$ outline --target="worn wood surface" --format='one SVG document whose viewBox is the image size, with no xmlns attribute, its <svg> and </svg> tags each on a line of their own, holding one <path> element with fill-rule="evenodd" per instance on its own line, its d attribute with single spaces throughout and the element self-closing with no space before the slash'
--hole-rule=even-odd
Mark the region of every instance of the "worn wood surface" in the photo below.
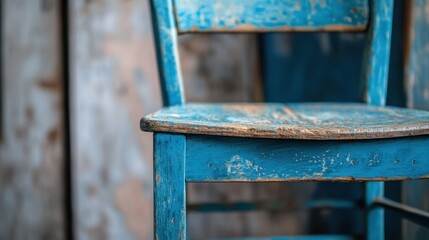
<svg viewBox="0 0 429 240">
<path fill-rule="evenodd" d="M 370 0 L 371 11 L 371 20 L 369 26 L 363 61 L 363 68 L 361 76 L 363 87 L 363 100 L 370 104 L 380 106 L 385 105 L 387 89 L 389 65 L 390 58 L 393 17 L 394 0 L 390 0 L 382 1 Z"/>
<path fill-rule="evenodd" d="M 150 1 L 152 9 L 152 21 L 155 38 L 157 54 L 158 71 L 161 84 L 163 100 L 164 106 L 179 105 L 184 104 L 184 97 L 178 52 L 177 31 L 173 10 L 173 0 L 153 0 L 155 1 Z"/>
<path fill-rule="evenodd" d="M 353 141 L 310 141 L 238 138 L 212 136 L 190 135 L 187 139 L 186 170 L 186 181 L 296 181 L 300 180 L 315 181 L 361 181 L 394 180 L 424 178 L 429 178 L 429 173 L 427 156 L 429 152 L 429 136 L 423 136 L 403 138 Z"/>
<path fill-rule="evenodd" d="M 2 73 L 0 82 L 1 96 L 0 167 L 0 239 L 64 239 L 66 235 L 65 192 L 65 163 L 63 110 L 63 90 L 60 24 L 60 1 L 55 0 L 45 1 L 23 0 L 2 0 L 0 16 L 1 20 L 1 53 Z"/>
<path fill-rule="evenodd" d="M 429 110 L 429 0 L 413 0 L 411 1 L 406 1 L 407 24 L 405 30 L 406 41 L 405 42 L 405 82 L 407 101 L 408 107 L 418 109 Z M 423 181 L 411 181 L 403 183 L 403 188 L 402 201 L 406 204 L 423 210 L 429 212 L 429 180 Z M 403 238 L 412 240 L 429 239 L 429 229 L 418 225 L 408 221 L 404 221 L 403 228 Z"/>
<path fill-rule="evenodd" d="M 384 1 L 370 0 L 371 11 L 371 20 L 369 26 L 363 61 L 363 69 L 361 75 L 361 80 L 363 84 L 363 100 L 370 105 L 383 106 L 386 104 L 386 99 L 391 46 L 394 1 L 390 0 Z M 384 209 L 373 205 L 375 198 L 384 197 L 385 187 L 384 182 L 375 182 L 365 184 L 365 201 L 367 209 L 366 215 L 367 219 L 366 224 L 366 238 L 369 240 L 385 239 Z"/>
<path fill-rule="evenodd" d="M 230 136 L 264 138 L 329 140 L 336 139 L 364 139 L 396 137 L 429 134 L 429 112 L 391 107 L 377 107 L 364 104 L 309 103 L 299 104 L 294 104 L 192 104 L 181 106 L 166 108 L 145 117 L 141 123 L 142 129 L 148 131 L 159 131 Z"/>
<path fill-rule="evenodd" d="M 155 240 L 172 239 L 187 240 L 186 217 L 186 193 L 185 170 L 186 144 L 186 139 L 184 135 L 176 135 L 157 133 L 154 136 L 154 201 L 155 213 Z"/>
<path fill-rule="evenodd" d="M 161 98 L 157 75 L 154 45 L 150 17 L 149 2 L 144 0 L 118 1 L 78 1 L 70 1 L 70 78 L 72 156 L 74 195 L 73 201 L 75 220 L 74 231 L 77 239 L 153 239 L 152 134 L 143 134 L 139 131 L 138 122 L 142 114 L 153 111 L 161 106 Z"/>
<path fill-rule="evenodd" d="M 180 32 L 232 31 L 287 31 L 296 30 L 303 31 L 326 30 L 330 31 L 359 30 L 365 29 L 368 21 L 369 15 L 368 1 L 364 0 L 343 1 L 333 0 L 302 1 L 288 0 L 277 0 L 268 2 L 263 0 L 249 0 L 245 1 L 239 0 L 219 0 L 215 1 L 207 0 L 175 0 L 176 12 L 177 20 Z"/>
<path fill-rule="evenodd" d="M 370 104 L 378 106 L 384 106 L 386 102 L 387 84 L 390 58 L 393 17 L 393 0 L 385 1 L 382 2 L 371 0 L 371 20 L 369 28 L 365 50 L 362 76 L 364 101 Z M 378 206 L 374 206 L 374 199 L 384 197 L 385 187 L 383 182 L 366 184 L 365 201 L 367 209 L 366 236 L 368 240 L 385 239 L 384 210 Z"/>
</svg>

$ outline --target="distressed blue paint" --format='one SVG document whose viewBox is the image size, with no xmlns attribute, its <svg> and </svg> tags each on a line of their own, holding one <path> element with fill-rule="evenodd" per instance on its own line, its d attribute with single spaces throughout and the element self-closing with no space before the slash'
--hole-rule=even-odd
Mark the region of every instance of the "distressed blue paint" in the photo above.
<svg viewBox="0 0 429 240">
<path fill-rule="evenodd" d="M 256 238 L 252 237 L 238 238 L 222 238 L 225 240 L 353 240 L 354 238 L 349 236 L 337 235 L 311 235 L 309 236 L 297 236 L 277 237 L 266 237 Z"/>
<path fill-rule="evenodd" d="M 350 0 L 346 1 L 332 0 L 299 1 L 293 0 L 274 0 L 270 1 L 262 0 L 191 0 L 175 0 L 179 32 L 229 31 L 280 31 L 297 30 L 301 31 L 318 30 L 330 30 L 334 31 L 355 30 L 362 30 L 366 28 L 369 13 L 367 0 Z"/>
<path fill-rule="evenodd" d="M 160 240 L 173 239 L 186 240 L 186 195 L 185 172 L 185 167 L 186 141 L 185 136 L 160 133 L 154 134 L 154 194 L 155 216 L 155 239 Z"/>
<path fill-rule="evenodd" d="M 158 69 L 162 92 L 164 106 L 180 105 L 184 103 L 184 96 L 178 54 L 176 25 L 173 12 L 173 5 L 172 0 L 151 0 L 152 19 L 157 53 L 157 57 Z"/>
<path fill-rule="evenodd" d="M 364 61 L 362 73 L 362 80 L 364 87 L 363 89 L 364 93 L 364 101 L 370 104 L 380 106 L 385 105 L 387 88 L 388 73 L 389 67 L 390 49 L 392 32 L 393 12 L 393 7 L 394 3 L 393 0 L 385 0 L 381 1 L 377 0 L 371 0 L 371 19 L 368 32 L 367 41 L 364 54 Z"/>
<path fill-rule="evenodd" d="M 367 139 L 396 137 L 429 134 L 429 112 L 392 107 L 378 107 L 365 104 L 313 103 L 273 104 L 190 104 L 166 108 L 143 118 L 141 125 L 142 130 L 149 131 L 159 131 L 216 135 L 263 138 L 306 139 L 328 140 L 337 139 Z"/>
<path fill-rule="evenodd" d="M 364 54 L 364 61 L 362 73 L 362 78 L 364 89 L 364 101 L 371 105 L 384 106 L 386 101 L 387 86 L 390 54 L 391 39 L 392 33 L 393 12 L 394 0 L 381 1 L 377 0 L 370 0 L 371 4 L 371 19 L 368 32 L 366 48 Z M 366 183 L 366 186 L 367 224 L 367 239 L 370 240 L 384 239 L 385 235 L 384 224 L 384 210 L 378 207 L 374 207 L 373 203 L 375 199 L 384 196 L 384 182 Z"/>
<path fill-rule="evenodd" d="M 404 138 L 354 141 L 305 141 L 238 138 L 194 135 L 189 135 L 187 139 L 186 180 L 190 182 L 209 181 L 314 181 L 324 181 L 391 180 L 425 178 L 429 178 L 429 158 L 429 136 L 410 137 Z"/>
<path fill-rule="evenodd" d="M 186 180 L 191 181 L 262 181 L 293 180 L 386 180 L 412 178 L 428 178 L 428 173 L 424 154 L 428 155 L 428 136 L 375 140 L 353 141 L 301 141 L 260 139 L 256 140 L 219 137 L 190 136 L 189 147 L 201 150 L 188 152 L 193 154 L 186 161 Z M 312 1 L 313 7 L 309 12 L 308 2 L 297 5 L 282 6 L 274 4 L 286 4 L 288 0 L 267 2 L 259 1 L 263 5 L 257 6 L 258 0 L 248 0 L 254 3 L 235 2 L 220 0 L 218 2 L 189 0 L 177 0 L 179 25 L 188 20 L 183 20 L 179 4 L 188 3 L 185 8 L 194 12 L 203 26 L 192 25 L 188 30 L 180 29 L 184 31 L 212 31 L 309 30 L 327 30 L 364 29 L 368 18 L 367 8 L 358 9 L 354 12 L 339 10 L 340 4 L 354 4 L 349 2 Z M 156 229 L 158 239 L 186 239 L 184 170 L 185 141 L 184 136 L 161 134 L 155 134 L 155 181 Z M 387 72 L 389 59 L 393 2 L 371 0 L 371 20 L 363 76 L 365 88 L 365 101 L 371 105 L 384 106 L 387 86 Z M 152 4 L 160 74 L 165 106 L 180 105 L 184 103 L 180 72 L 177 55 L 177 33 L 173 13 L 172 0 L 153 0 Z M 366 205 L 368 209 L 368 239 L 384 239 L 383 211 L 373 205 L 376 199 L 383 196 L 384 187 L 383 183 L 371 183 L 367 185 Z M 237 136 L 268 137 L 257 133 L 262 129 L 249 128 L 245 125 L 235 126 Z M 317 132 L 318 138 L 309 138 L 306 132 L 309 128 L 305 124 L 300 133 L 306 139 L 349 139 L 332 137 L 336 132 Z M 147 130 L 169 131 L 173 128 L 183 128 L 183 125 L 159 125 L 166 128 L 156 129 L 144 120 L 142 127 Z M 202 129 L 211 128 L 201 120 L 196 133 L 219 134 L 220 131 L 202 132 Z M 425 130 L 416 134 L 384 135 L 381 137 L 393 137 L 426 134 Z M 326 127 L 322 124 L 322 129 L 340 129 L 335 127 L 342 126 L 340 122 L 330 121 L 334 127 Z M 362 14 L 346 19 L 336 18 L 341 14 L 357 14 Z M 192 9 L 191 4 L 205 4 L 204 9 Z M 314 119 L 313 125 L 325 123 L 323 117 Z M 220 8 L 216 13 L 212 11 L 217 3 Z M 381 135 L 367 135 L 367 138 L 377 138 Z M 270 137 L 279 138 L 277 130 Z M 249 8 L 237 9 L 245 5 Z M 246 131 L 250 131 L 251 135 L 246 135 Z M 355 130 L 355 137 L 360 129 Z M 213 111 L 210 116 L 216 116 Z M 207 150 L 219 151 L 214 153 Z M 320 137 L 324 133 L 327 137 Z M 176 218 L 180 219 L 178 224 Z"/>
</svg>

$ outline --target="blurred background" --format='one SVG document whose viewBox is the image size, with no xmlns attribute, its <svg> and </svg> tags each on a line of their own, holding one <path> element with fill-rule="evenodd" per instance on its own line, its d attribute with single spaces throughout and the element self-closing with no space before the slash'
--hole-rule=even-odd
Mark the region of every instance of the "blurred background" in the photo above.
<svg viewBox="0 0 429 240">
<path fill-rule="evenodd" d="M 161 101 L 148 0 L 0 0 L 0 52 L 0 239 L 153 239 L 152 134 L 139 131 L 139 121 L 142 116 L 161 108 Z M 201 34 L 180 36 L 180 56 L 187 100 L 201 102 L 240 102 L 259 101 L 282 102 L 307 101 L 359 101 L 359 78 L 365 33 L 286 33 L 282 34 Z M 306 209 L 304 203 L 311 197 L 328 198 L 361 199 L 363 187 L 362 183 L 265 183 L 261 184 L 189 184 L 188 200 L 192 203 L 250 201 L 277 202 L 288 206 L 293 210 L 214 213 L 190 212 L 188 224 L 190 239 L 202 239 L 220 237 L 280 235 L 311 233 L 346 233 L 363 234 L 362 212 L 357 210 Z M 404 106 L 429 110 L 429 0 L 396 0 L 389 83 L 388 105 Z M 389 182 L 386 190 L 389 197 L 429 211 L 429 183 L 425 181 Z M 387 212 L 386 239 L 429 239 L 429 231 Z"/>
</svg>

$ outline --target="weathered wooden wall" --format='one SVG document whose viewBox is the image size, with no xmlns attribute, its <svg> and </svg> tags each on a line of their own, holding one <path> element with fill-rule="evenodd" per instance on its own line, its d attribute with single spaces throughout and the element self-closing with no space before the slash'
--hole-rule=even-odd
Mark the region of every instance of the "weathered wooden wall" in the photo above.
<svg viewBox="0 0 429 240">
<path fill-rule="evenodd" d="M 75 234 L 78 239 L 152 239 L 152 144 L 151 135 L 139 132 L 138 123 L 141 116 L 160 107 L 160 97 L 152 38 L 152 31 L 149 23 L 148 0 L 115 1 L 89 1 L 78 0 L 70 2 L 70 34 L 71 94 L 71 132 L 74 196 L 74 222 Z"/>
<path fill-rule="evenodd" d="M 2 20 L 1 45 L 2 51 L 1 101 L 2 119 L 0 144 L 0 239 L 63 239 L 66 234 L 65 193 L 64 168 L 65 164 L 63 110 L 63 90 L 60 23 L 60 0 L 3 0 L 0 16 Z"/>
<path fill-rule="evenodd" d="M 429 111 L 429 0 L 411 0 L 407 2 L 407 18 L 406 27 L 405 56 L 405 84 L 407 100 L 407 106 L 411 108 L 421 109 Z M 424 180 L 420 181 L 411 181 L 403 183 L 403 190 L 402 197 L 404 202 L 410 205 L 424 210 L 429 212 L 429 181 Z M 404 239 L 429 239 L 429 229 L 420 226 L 404 220 L 403 229 L 403 235 Z"/>
</svg>

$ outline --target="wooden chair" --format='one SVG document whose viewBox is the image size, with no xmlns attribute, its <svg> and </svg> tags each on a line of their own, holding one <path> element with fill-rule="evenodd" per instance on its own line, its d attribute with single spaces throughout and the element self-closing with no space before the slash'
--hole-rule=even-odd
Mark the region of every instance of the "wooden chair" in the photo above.
<svg viewBox="0 0 429 240">
<path fill-rule="evenodd" d="M 384 198 L 384 181 L 429 178 L 429 112 L 385 106 L 392 23 L 393 0 L 350 0 L 346 1 L 328 0 L 303 1 L 289 0 L 151 0 L 160 78 L 162 89 L 164 108 L 143 118 L 141 122 L 141 130 L 154 132 L 154 178 L 155 232 L 156 240 L 186 239 L 186 182 L 257 182 L 280 181 L 366 181 L 365 201 L 366 219 L 366 239 L 384 239 L 384 208 L 396 210 L 412 221 L 429 226 L 429 214 L 400 204 Z M 185 104 L 178 58 L 177 34 L 199 32 L 261 32 L 284 31 L 362 31 L 368 31 L 362 75 L 364 94 L 362 103 L 226 104 Z M 314 236 L 310 239 L 352 239 L 345 236 Z"/>
</svg>

